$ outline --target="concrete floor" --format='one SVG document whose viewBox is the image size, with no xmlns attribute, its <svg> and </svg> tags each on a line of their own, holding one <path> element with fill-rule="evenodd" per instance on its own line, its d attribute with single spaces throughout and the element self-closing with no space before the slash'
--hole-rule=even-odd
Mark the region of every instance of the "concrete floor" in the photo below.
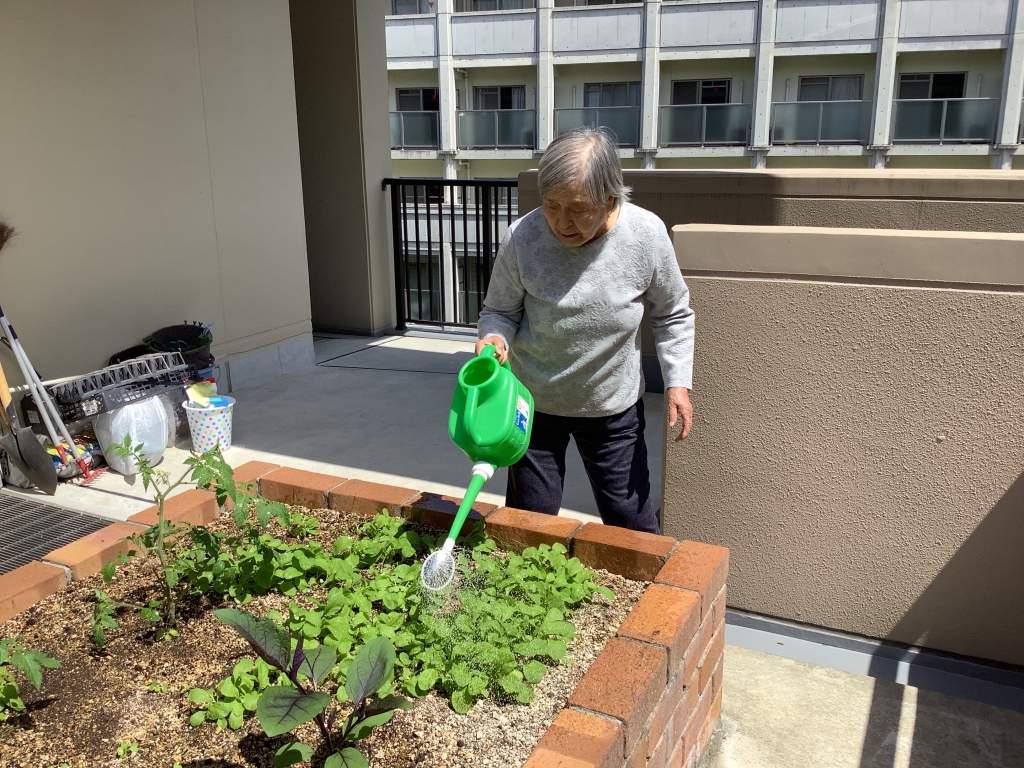
<svg viewBox="0 0 1024 768">
<path fill-rule="evenodd" d="M 458 370 L 473 354 L 473 340 L 390 336 L 375 339 L 364 337 L 316 338 L 314 346 L 318 367 L 310 372 L 275 379 L 265 384 L 233 393 L 237 401 L 233 417 L 233 446 L 225 455 L 233 466 L 257 459 L 309 470 L 461 496 L 469 479 L 471 463 L 447 436 L 447 414 Z M 53 502 L 71 509 L 121 520 L 149 505 L 140 483 L 109 471 L 87 486 L 62 484 Z M 570 446 L 562 514 L 599 522 L 591 489 L 577 452 Z M 663 430 L 660 418 L 649 419 L 647 436 L 653 487 L 660 492 Z M 166 451 L 160 468 L 179 476 L 192 444 L 187 439 Z M 499 470 L 479 498 L 503 505 L 507 471 Z M 662 396 L 649 394 L 644 396 L 649 414 L 662 412 Z"/>
<path fill-rule="evenodd" d="M 725 653 L 722 721 L 703 766 L 711 768 L 1019 768 L 1024 765 L 1024 714 L 879 680 L 727 645 Z"/>
</svg>

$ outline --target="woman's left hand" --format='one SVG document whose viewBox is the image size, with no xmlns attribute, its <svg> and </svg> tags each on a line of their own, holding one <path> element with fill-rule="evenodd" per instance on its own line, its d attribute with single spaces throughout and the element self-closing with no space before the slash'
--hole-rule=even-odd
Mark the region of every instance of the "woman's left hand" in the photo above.
<svg viewBox="0 0 1024 768">
<path fill-rule="evenodd" d="M 684 387 L 671 387 L 666 390 L 668 401 L 669 427 L 675 427 L 678 417 L 681 421 L 681 431 L 674 441 L 679 442 L 686 439 L 690 433 L 692 426 L 692 419 L 693 409 L 689 395 L 689 390 Z"/>
</svg>

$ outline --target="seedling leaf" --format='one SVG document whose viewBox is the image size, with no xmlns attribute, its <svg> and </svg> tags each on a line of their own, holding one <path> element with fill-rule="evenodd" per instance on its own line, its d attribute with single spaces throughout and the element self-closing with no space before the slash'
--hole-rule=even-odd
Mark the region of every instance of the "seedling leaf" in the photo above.
<svg viewBox="0 0 1024 768">
<path fill-rule="evenodd" d="M 383 637 L 378 637 L 365 644 L 360 650 L 347 670 L 346 691 L 351 701 L 358 705 L 380 687 L 391 674 L 395 661 L 395 652 L 391 641 Z"/>
<path fill-rule="evenodd" d="M 305 693 L 291 686 L 274 686 L 267 689 L 260 698 L 256 711 L 257 717 L 267 736 L 272 737 L 285 733 L 311 720 L 326 709 L 331 700 L 330 695 L 323 692 Z"/>
<path fill-rule="evenodd" d="M 287 670 L 292 656 L 288 634 L 269 619 L 260 619 L 247 612 L 229 608 L 213 611 L 216 617 L 236 630 L 251 645 L 258 655 L 274 667 L 283 671 Z"/>
<path fill-rule="evenodd" d="M 337 653 L 335 649 L 329 646 L 322 645 L 304 651 L 305 656 L 297 671 L 319 685 L 333 669 L 337 661 Z"/>
<path fill-rule="evenodd" d="M 339 753 L 335 753 L 328 757 L 324 764 L 324 768 L 369 768 L 369 764 L 365 757 L 357 749 L 350 747 L 346 747 Z"/>
<path fill-rule="evenodd" d="M 284 768 L 310 759 L 314 753 L 314 749 L 308 745 L 300 742 L 292 742 L 280 748 L 272 759 L 272 764 L 277 768 Z"/>
</svg>

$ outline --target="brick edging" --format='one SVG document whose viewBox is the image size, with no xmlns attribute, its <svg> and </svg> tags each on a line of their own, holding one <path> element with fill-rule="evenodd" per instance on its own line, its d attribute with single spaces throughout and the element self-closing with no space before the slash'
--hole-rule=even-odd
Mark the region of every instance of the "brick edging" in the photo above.
<svg viewBox="0 0 1024 768">
<path fill-rule="evenodd" d="M 652 582 L 572 693 L 566 705 L 536 747 L 523 768 L 555 768 L 570 758 L 578 768 L 694 768 L 710 739 L 721 710 L 728 550 L 722 547 L 487 504 L 475 503 L 469 524 L 483 519 L 490 535 L 507 548 L 518 551 L 531 546 L 560 543 L 586 566 L 601 568 L 630 579 Z M 235 480 L 252 484 L 269 500 L 316 508 L 329 508 L 369 517 L 385 509 L 408 520 L 448 528 L 461 499 L 405 488 L 253 461 L 234 469 Z M 125 538 L 155 523 L 156 507 L 150 507 L 122 522 L 117 522 L 0 577 L 0 624 L 65 587 L 69 582 L 88 578 L 129 548 Z M 203 525 L 221 515 L 213 492 L 193 489 L 168 499 L 164 510 L 167 519 Z"/>
</svg>

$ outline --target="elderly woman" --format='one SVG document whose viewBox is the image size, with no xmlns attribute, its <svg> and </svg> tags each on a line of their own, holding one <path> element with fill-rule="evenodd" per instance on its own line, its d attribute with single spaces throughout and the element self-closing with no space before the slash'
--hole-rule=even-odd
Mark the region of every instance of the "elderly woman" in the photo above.
<svg viewBox="0 0 1024 768">
<path fill-rule="evenodd" d="M 540 161 L 538 183 L 543 206 L 514 223 L 501 243 L 478 326 L 477 353 L 487 344 L 495 344 L 499 360 L 511 359 L 513 371 L 534 396 L 536 412 L 529 449 L 522 460 L 509 469 L 506 505 L 556 515 L 561 506 L 568 441 L 574 437 L 592 486 L 598 509 L 604 523 L 656 533 L 660 530 L 651 495 L 645 429 L 640 327 L 646 301 L 665 383 L 670 425 L 682 420 L 677 441 L 687 438 L 692 424 L 691 388 L 694 317 L 666 228 L 657 216 L 629 203 L 629 189 L 624 187 L 615 138 L 603 129 L 578 128 L 553 140 Z"/>
</svg>

